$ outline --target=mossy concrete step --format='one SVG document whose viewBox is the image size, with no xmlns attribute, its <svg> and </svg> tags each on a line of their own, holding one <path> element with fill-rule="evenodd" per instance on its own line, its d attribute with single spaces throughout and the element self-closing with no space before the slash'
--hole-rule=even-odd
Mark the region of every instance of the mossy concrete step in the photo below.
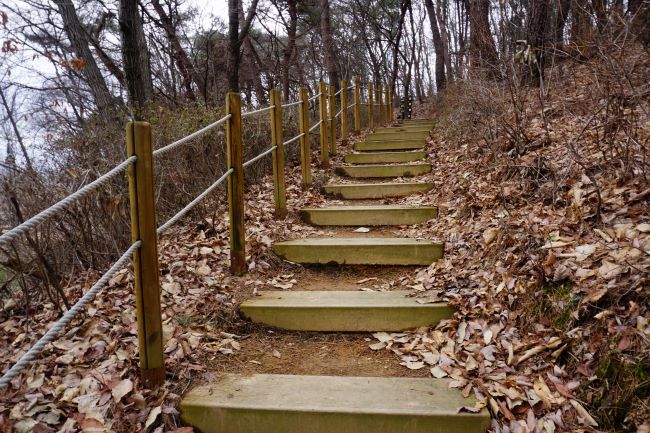
<svg viewBox="0 0 650 433">
<path fill-rule="evenodd" d="M 421 149 L 426 145 L 424 137 L 423 139 L 413 140 L 394 140 L 356 142 L 353 147 L 355 151 L 384 151 L 407 150 Z"/>
<path fill-rule="evenodd" d="M 419 125 L 424 124 L 429 125 L 433 125 L 434 121 L 431 119 L 404 119 L 402 122 L 403 125 Z"/>
<path fill-rule="evenodd" d="M 340 199 L 375 199 L 391 197 L 402 197 L 414 194 L 428 192 L 434 187 L 433 183 L 376 183 L 374 184 L 330 184 L 323 187 L 324 193 L 331 194 Z"/>
<path fill-rule="evenodd" d="M 345 155 L 344 160 L 346 163 L 355 164 L 369 164 L 392 163 L 401 163 L 417 161 L 426 158 L 426 152 L 422 151 L 406 151 L 404 152 L 386 152 L 364 153 L 354 153 Z"/>
<path fill-rule="evenodd" d="M 371 133 L 366 135 L 365 140 L 368 141 L 395 140 L 423 140 L 429 135 L 429 131 L 424 132 L 418 131 L 404 131 L 392 132 L 389 131 L 385 132 L 377 132 Z"/>
<path fill-rule="evenodd" d="M 306 222 L 313 225 L 326 226 L 363 226 L 400 225 L 407 225 L 423 223 L 437 216 L 437 208 L 428 206 L 415 207 L 396 205 L 376 205 L 372 206 L 340 206 L 321 208 L 305 208 L 300 211 L 301 218 Z"/>
<path fill-rule="evenodd" d="M 418 132 L 426 134 L 430 133 L 432 128 L 429 126 L 425 126 L 417 125 L 409 126 L 403 125 L 405 126 L 391 127 L 379 127 L 374 129 L 375 133 L 383 133 L 414 132 Z"/>
<path fill-rule="evenodd" d="M 430 163 L 421 163 L 417 164 L 378 165 L 343 166 L 334 167 L 337 174 L 356 178 L 382 178 L 405 177 L 411 177 L 429 173 L 432 167 Z"/>
<path fill-rule="evenodd" d="M 300 331 L 345 332 L 399 331 L 426 326 L 435 326 L 442 320 L 452 318 L 453 310 L 445 303 L 418 303 L 409 291 L 376 292 L 360 291 L 262 291 L 255 297 L 242 303 L 239 310 L 253 322 L 284 329 Z"/>
<path fill-rule="evenodd" d="M 392 265 L 429 265 L 443 256 L 443 244 L 429 240 L 405 238 L 366 238 L 308 238 L 274 243 L 274 250 L 277 255 L 287 260 L 297 263 L 309 264 Z"/>
<path fill-rule="evenodd" d="M 279 375 L 267 375 L 263 374 L 245 375 L 225 374 L 212 383 L 195 388 L 184 397 L 180 404 L 182 420 L 202 433 L 484 433 L 490 424 L 490 417 L 485 409 L 478 413 L 459 412 L 459 407 L 476 405 L 473 398 L 463 398 L 459 390 L 449 388 L 449 380 L 421 378 Z"/>
</svg>

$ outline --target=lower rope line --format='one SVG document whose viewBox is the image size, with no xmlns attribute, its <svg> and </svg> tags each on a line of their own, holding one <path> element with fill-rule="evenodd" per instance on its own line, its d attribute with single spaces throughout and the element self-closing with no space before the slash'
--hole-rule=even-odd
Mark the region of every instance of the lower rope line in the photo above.
<svg viewBox="0 0 650 433">
<path fill-rule="evenodd" d="M 0 379 L 0 389 L 7 387 L 11 381 L 21 373 L 28 365 L 32 361 L 42 352 L 46 345 L 54 341 L 59 333 L 82 311 L 82 309 L 94 299 L 98 293 L 109 281 L 125 264 L 130 259 L 132 254 L 141 246 L 142 242 L 138 240 L 127 249 L 122 255 L 100 279 L 50 328 Z"/>
</svg>

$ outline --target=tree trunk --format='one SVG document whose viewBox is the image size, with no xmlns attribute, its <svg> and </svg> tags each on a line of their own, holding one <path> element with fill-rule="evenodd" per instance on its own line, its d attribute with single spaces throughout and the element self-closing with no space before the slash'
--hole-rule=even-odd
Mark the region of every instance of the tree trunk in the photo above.
<svg viewBox="0 0 650 433">
<path fill-rule="evenodd" d="M 325 57 L 325 61 L 328 72 L 330 83 L 332 85 L 338 90 L 340 86 L 337 61 L 337 57 L 332 36 L 330 17 L 330 7 L 329 0 L 320 0 L 321 10 L 321 18 L 320 27 Z"/>
<path fill-rule="evenodd" d="M 432 36 L 434 48 L 436 56 L 435 72 L 436 80 L 436 87 L 438 92 L 441 92 L 446 86 L 445 61 L 441 36 L 439 30 L 432 0 L 425 0 L 425 5 L 429 19 L 430 24 L 432 31 Z"/>
<path fill-rule="evenodd" d="M 580 58 L 586 58 L 590 56 L 593 31 L 590 3 L 588 0 L 574 0 L 572 13 L 571 36 L 571 47 L 574 55 Z"/>
<path fill-rule="evenodd" d="M 283 55 L 282 78 L 283 94 L 284 100 L 288 102 L 290 95 L 289 70 L 295 49 L 296 41 L 297 19 L 297 0 L 287 0 L 287 3 L 290 21 L 287 30 L 288 39 L 286 48 Z"/>
<path fill-rule="evenodd" d="M 241 8 L 241 0 L 228 0 L 229 33 L 228 34 L 228 59 L 227 66 L 228 86 L 230 91 L 235 92 L 240 92 L 239 81 L 239 73 L 241 57 L 240 49 L 243 41 L 246 36 L 255 16 L 258 0 L 253 0 L 245 20 L 240 31 L 239 9 Z"/>
<path fill-rule="evenodd" d="M 192 83 L 196 84 L 201 95 L 205 95 L 205 85 L 202 78 L 190 60 L 186 52 L 182 46 L 177 35 L 176 29 L 171 18 L 166 12 L 158 0 L 152 0 L 152 5 L 160 19 L 159 24 L 165 32 L 171 46 L 175 63 L 183 79 L 183 86 L 185 87 L 188 97 L 193 100 L 195 99 Z"/>
<path fill-rule="evenodd" d="M 442 0 L 437 0 L 435 5 L 436 11 L 436 15 L 438 19 L 440 29 L 441 37 L 441 41 L 443 46 L 443 50 L 444 62 L 446 66 L 447 76 L 447 82 L 451 83 L 454 81 L 453 72 L 451 65 L 451 60 L 449 50 L 449 34 L 447 28 L 445 15 L 443 14 L 440 5 Z"/>
<path fill-rule="evenodd" d="M 466 0 L 470 24 L 470 64 L 471 68 L 486 74 L 487 77 L 493 78 L 498 75 L 498 58 L 495 44 L 490 29 L 489 20 L 490 0 Z"/>
<path fill-rule="evenodd" d="M 397 32 L 393 46 L 393 61 L 391 79 L 391 86 L 395 89 L 395 84 L 397 80 L 399 60 L 399 51 L 400 43 L 403 31 L 403 27 L 406 15 L 406 11 L 407 12 L 411 3 L 411 0 L 402 0 L 401 3 L 400 17 L 399 19 Z"/>
<path fill-rule="evenodd" d="M 109 121 L 115 118 L 115 110 L 118 106 L 117 99 L 111 94 L 105 81 L 90 50 L 88 41 L 86 37 L 86 33 L 80 21 L 73 4 L 70 0 L 54 0 L 62 19 L 65 31 L 76 57 L 83 62 L 82 72 L 86 80 L 100 116 L 105 121 Z"/>
<path fill-rule="evenodd" d="M 529 61 L 530 75 L 534 84 L 540 84 L 539 78 L 543 76 L 546 51 L 547 37 L 547 29 L 548 17 L 550 9 L 550 0 L 531 0 L 530 9 L 528 18 L 527 35 L 526 41 L 530 46 L 536 62 Z"/>
<path fill-rule="evenodd" d="M 562 49 L 564 42 L 564 30 L 567 17 L 569 13 L 571 4 L 571 0 L 560 0 L 558 6 L 554 29 L 554 43 L 557 45 L 559 49 Z"/>
<path fill-rule="evenodd" d="M 122 43 L 122 55 L 130 104 L 136 119 L 141 121 L 153 98 L 153 87 L 148 52 L 141 18 L 138 7 L 138 3 L 130 0 L 120 0 L 119 21 Z"/>
<path fill-rule="evenodd" d="M 229 35 L 227 71 L 228 79 L 228 87 L 231 92 L 240 92 L 239 83 L 240 48 L 239 35 L 239 14 L 240 0 L 228 0 Z"/>
</svg>

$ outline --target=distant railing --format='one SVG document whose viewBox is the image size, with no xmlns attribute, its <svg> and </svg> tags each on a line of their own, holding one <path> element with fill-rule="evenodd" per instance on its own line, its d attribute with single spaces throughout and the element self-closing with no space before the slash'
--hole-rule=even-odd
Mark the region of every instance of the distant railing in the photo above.
<svg viewBox="0 0 650 433">
<path fill-rule="evenodd" d="M 355 76 L 353 85 L 348 87 L 346 80 L 341 80 L 339 92 L 321 80 L 318 93 L 310 98 L 307 88 L 299 88 L 299 100 L 282 104 L 279 89 L 272 89 L 270 96 L 270 106 L 242 113 L 240 93 L 226 94 L 226 112 L 225 116 L 197 131 L 154 151 L 152 147 L 152 131 L 150 123 L 139 121 L 129 122 L 126 127 L 127 159 L 99 178 L 0 236 L 0 245 L 10 243 L 19 236 L 60 213 L 68 207 L 126 170 L 128 174 L 132 240 L 132 244 L 100 279 L 0 378 L 0 389 L 7 387 L 40 353 L 95 297 L 105 286 L 113 275 L 132 258 L 134 272 L 140 364 L 144 385 L 150 387 L 160 386 L 165 380 L 157 237 L 178 221 L 227 179 L 227 185 L 230 231 L 230 269 L 233 274 L 241 275 L 246 272 L 244 212 L 244 168 L 268 155 L 272 154 L 275 213 L 276 219 L 283 219 L 287 216 L 285 177 L 285 146 L 298 141 L 300 146 L 301 183 L 304 190 L 311 185 L 311 162 L 310 133 L 319 129 L 321 167 L 328 167 L 330 154 L 336 154 L 337 119 L 340 119 L 340 139 L 348 140 L 348 110 L 353 107 L 354 133 L 361 132 L 361 87 L 359 78 Z M 157 226 L 154 196 L 154 159 L 222 125 L 226 128 L 227 169 L 215 182 L 161 226 Z M 271 135 L 271 147 L 248 161 L 243 161 L 242 119 L 267 112 L 270 113 Z M 375 90 L 372 83 L 367 83 L 367 128 L 374 129 L 374 107 L 379 106 L 379 123 L 391 122 L 393 118 L 393 94 L 389 87 L 384 92 L 380 83 Z M 297 106 L 299 114 L 299 134 L 283 142 L 282 109 Z M 319 104 L 319 120 L 311 128 L 309 122 L 309 105 L 317 99 Z M 348 90 L 353 90 L 353 103 L 348 105 Z M 338 95 L 340 110 L 336 112 L 336 99 Z"/>
</svg>

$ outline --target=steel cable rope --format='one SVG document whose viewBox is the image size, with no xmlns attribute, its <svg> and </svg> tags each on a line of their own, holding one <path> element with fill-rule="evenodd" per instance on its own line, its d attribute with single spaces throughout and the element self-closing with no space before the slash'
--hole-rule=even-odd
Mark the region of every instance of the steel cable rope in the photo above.
<svg viewBox="0 0 650 433">
<path fill-rule="evenodd" d="M 309 133 L 311 133 L 316 129 L 322 124 L 322 120 L 318 120 L 320 121 L 318 122 L 312 126 L 309 130 Z"/>
<path fill-rule="evenodd" d="M 296 102 L 292 102 L 281 105 L 282 108 L 289 108 L 293 106 L 298 105 L 302 103 L 302 101 L 294 101 Z"/>
<path fill-rule="evenodd" d="M 288 145 L 296 141 L 305 135 L 305 133 L 300 133 L 300 134 L 284 142 L 283 141 L 283 145 Z"/>
<path fill-rule="evenodd" d="M 249 160 L 243 163 L 243 167 L 247 167 L 257 161 L 271 153 L 273 150 L 277 149 L 277 145 L 275 145 L 260 154 Z"/>
<path fill-rule="evenodd" d="M 232 115 L 228 113 L 227 115 L 216 121 L 176 141 L 154 151 L 153 152 L 154 157 L 158 156 L 170 151 L 179 146 L 197 137 L 206 133 L 212 129 L 226 122 Z"/>
<path fill-rule="evenodd" d="M 210 193 L 233 173 L 235 169 L 230 168 L 218 179 L 182 209 L 163 224 L 157 229 L 157 234 L 159 235 L 166 231 L 167 229 L 178 221 L 192 209 L 204 198 Z"/>
<path fill-rule="evenodd" d="M 242 112 L 240 117 L 244 118 L 269 111 L 275 108 L 275 105 L 271 105 L 271 106 L 247 112 Z"/>
<path fill-rule="evenodd" d="M 55 322 L 41 338 L 0 378 L 0 389 L 7 387 L 12 379 L 19 375 L 36 357 L 45 347 L 48 344 L 55 340 L 59 332 L 67 325 L 81 312 L 84 307 L 94 299 L 97 294 L 109 281 L 124 265 L 130 258 L 133 252 L 141 246 L 142 242 L 138 240 L 130 246 L 102 277 L 59 319 Z"/>
<path fill-rule="evenodd" d="M 0 236 L 0 245 L 10 242 L 20 235 L 37 226 L 44 221 L 54 216 L 75 202 L 83 198 L 91 192 L 120 174 L 130 165 L 136 161 L 136 156 L 131 156 L 108 172 L 51 206 L 19 225 L 9 230 Z"/>
</svg>

